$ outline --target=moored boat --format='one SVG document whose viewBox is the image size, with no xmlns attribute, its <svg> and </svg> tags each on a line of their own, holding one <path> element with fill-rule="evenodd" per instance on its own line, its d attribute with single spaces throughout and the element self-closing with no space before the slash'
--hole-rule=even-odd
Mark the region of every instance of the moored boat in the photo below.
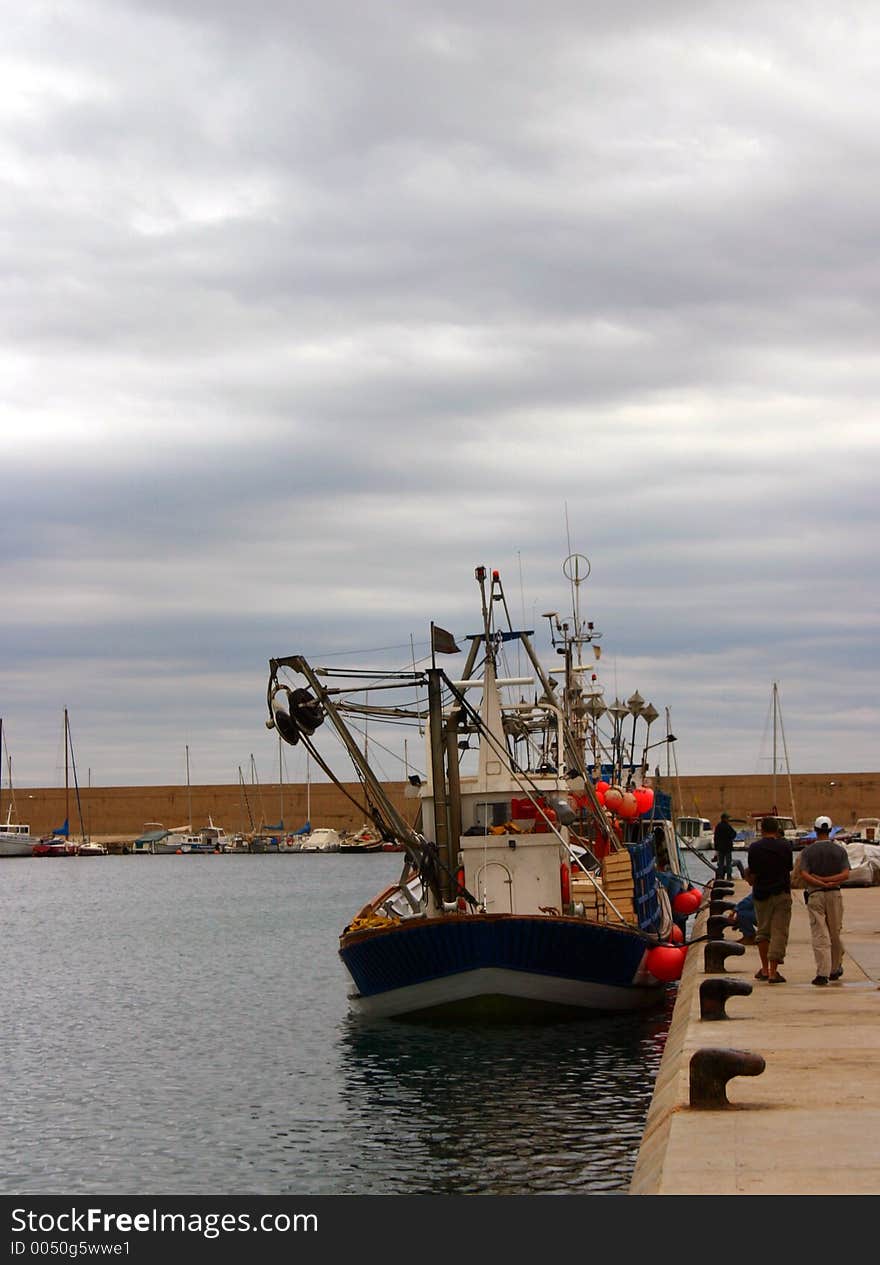
<svg viewBox="0 0 880 1265">
<path fill-rule="evenodd" d="M 0 823 L 0 857 L 10 857 L 31 856 L 33 848 L 37 841 L 31 834 L 29 824 L 13 820 L 16 813 L 14 792 L 12 778 L 12 760 L 8 752 L 2 718 L 0 718 L 0 792 L 2 792 L 2 779 L 4 762 L 8 770 L 9 794 L 10 798 L 5 822 Z M 6 752 L 5 762 L 3 756 L 4 748 Z"/>
<path fill-rule="evenodd" d="M 365 905 L 340 933 L 339 953 L 355 987 L 349 998 L 355 1011 L 371 1017 L 587 1013 L 638 1008 L 660 1002 L 668 982 L 680 973 L 684 952 L 675 946 L 670 892 L 691 887 L 682 874 L 674 830 L 651 820 L 653 793 L 634 761 L 636 710 L 629 761 L 625 763 L 622 727 L 615 725 L 613 762 L 623 786 L 605 785 L 598 762 L 587 768 L 587 751 L 597 754 L 597 731 L 584 724 L 597 697 L 581 688 L 580 649 L 597 635 L 576 615 L 564 638 L 566 678 L 563 690 L 540 662 L 527 632 L 496 625 L 496 603 L 506 607 L 498 573 L 476 570 L 482 598 L 483 630 L 472 637 L 460 680 L 437 668 L 404 673 L 360 673 L 334 669 L 332 690 L 302 655 L 270 661 L 269 719 L 288 743 L 302 742 L 314 753 L 314 732 L 327 719 L 340 737 L 363 785 L 373 820 L 380 815 L 388 838 L 397 838 L 406 851 L 401 879 Z M 371 677 L 370 689 L 398 689 L 429 700 L 427 716 L 417 704 L 386 704 L 385 713 L 427 724 L 430 775 L 419 787 L 421 828 L 410 826 L 391 803 L 346 723 L 346 693 L 358 691 L 357 675 Z M 523 700 L 521 678 L 505 678 L 498 669 L 510 641 L 525 650 L 542 692 L 532 703 Z M 452 635 L 432 625 L 432 647 L 436 653 L 460 653 Z M 472 750 L 476 739 L 476 769 L 462 770 L 461 749 Z M 656 877 L 660 835 L 667 882 Z M 286 685 L 278 676 L 286 668 L 300 684 Z"/>
<path fill-rule="evenodd" d="M 366 824 L 359 830 L 351 834 L 341 835 L 339 845 L 339 851 L 346 854 L 378 852 L 383 848 L 383 839 L 381 833 L 373 826 Z"/>
</svg>

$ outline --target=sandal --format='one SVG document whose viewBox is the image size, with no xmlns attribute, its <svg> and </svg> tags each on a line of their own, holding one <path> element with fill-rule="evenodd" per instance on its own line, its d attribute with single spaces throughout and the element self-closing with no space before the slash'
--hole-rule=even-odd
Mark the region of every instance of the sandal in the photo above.
<svg viewBox="0 0 880 1265">
<path fill-rule="evenodd" d="M 782 974 L 777 973 L 774 977 L 768 977 L 767 983 L 780 983 L 787 982 L 786 978 Z"/>
<path fill-rule="evenodd" d="M 757 980 L 762 980 L 767 981 L 769 978 L 768 974 L 762 970 L 759 970 L 754 977 Z"/>
</svg>

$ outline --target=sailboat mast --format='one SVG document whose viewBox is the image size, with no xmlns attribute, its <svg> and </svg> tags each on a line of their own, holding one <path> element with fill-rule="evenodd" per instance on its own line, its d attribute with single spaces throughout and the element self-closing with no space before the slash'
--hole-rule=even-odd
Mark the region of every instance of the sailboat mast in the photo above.
<svg viewBox="0 0 880 1265">
<path fill-rule="evenodd" d="M 241 766 L 238 766 L 239 777 L 244 803 L 247 812 L 251 833 L 255 828 L 254 820 L 248 798 L 244 779 Z"/>
<path fill-rule="evenodd" d="M 283 778 L 283 757 L 282 740 L 280 734 L 278 742 L 279 748 L 279 779 L 280 807 L 279 826 L 283 829 L 284 823 L 283 819 L 284 815 Z"/>
<path fill-rule="evenodd" d="M 188 743 L 185 747 L 186 776 L 188 799 L 189 832 L 192 833 L 192 804 L 190 778 L 189 751 Z"/>
<path fill-rule="evenodd" d="M 65 758 L 65 821 L 68 826 L 68 835 L 69 833 L 69 728 L 68 711 L 66 707 L 64 709 L 64 736 Z"/>
<path fill-rule="evenodd" d="M 776 785 L 777 763 L 777 684 L 775 681 L 772 686 L 773 722 L 772 753 L 772 809 L 775 816 L 777 812 L 777 794 Z"/>
</svg>

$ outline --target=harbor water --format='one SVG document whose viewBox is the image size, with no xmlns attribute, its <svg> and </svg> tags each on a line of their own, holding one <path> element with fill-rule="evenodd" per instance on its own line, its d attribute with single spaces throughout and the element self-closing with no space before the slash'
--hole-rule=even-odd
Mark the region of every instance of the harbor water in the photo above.
<svg viewBox="0 0 880 1265">
<path fill-rule="evenodd" d="M 362 905 L 400 874 L 400 854 L 312 854 L 295 856 L 177 856 L 6 860 L 0 864 L 0 909 L 4 954 L 0 983 L 5 1126 L 0 1143 L 0 1194 L 426 1194 L 625 1193 L 632 1173 L 675 998 L 672 986 L 663 1005 L 646 1012 L 543 1025 L 452 1027 L 396 1022 L 365 1024 L 348 1013 L 349 981 L 337 956 L 337 935 Z M 694 878 L 710 874 L 696 857 L 689 860 Z"/>
</svg>

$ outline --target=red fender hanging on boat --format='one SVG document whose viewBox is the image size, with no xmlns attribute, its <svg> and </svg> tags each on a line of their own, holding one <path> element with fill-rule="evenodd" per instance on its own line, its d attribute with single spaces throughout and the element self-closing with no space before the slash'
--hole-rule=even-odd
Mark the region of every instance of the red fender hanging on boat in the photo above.
<svg viewBox="0 0 880 1265">
<path fill-rule="evenodd" d="M 658 945 L 649 950 L 645 959 L 645 965 L 648 971 L 657 979 L 663 982 L 672 982 L 680 978 L 685 961 L 686 949 L 671 945 Z"/>
<path fill-rule="evenodd" d="M 672 908 L 675 913 L 683 915 L 689 915 L 696 912 L 700 905 L 702 898 L 700 893 L 695 888 L 691 888 L 679 893 L 672 899 Z"/>
<path fill-rule="evenodd" d="M 571 900 L 571 878 L 570 869 L 567 863 L 562 862 L 560 866 L 561 896 L 562 907 L 564 907 L 570 904 Z"/>
</svg>

